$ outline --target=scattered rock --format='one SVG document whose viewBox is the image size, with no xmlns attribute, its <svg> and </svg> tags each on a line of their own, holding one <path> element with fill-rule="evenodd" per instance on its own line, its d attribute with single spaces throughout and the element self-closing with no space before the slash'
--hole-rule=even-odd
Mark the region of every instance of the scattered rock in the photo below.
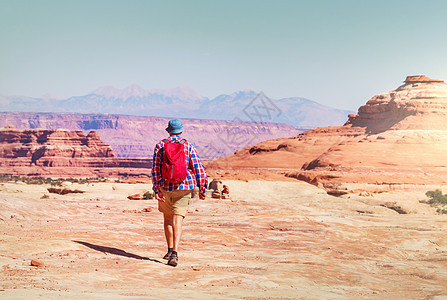
<svg viewBox="0 0 447 300">
<path fill-rule="evenodd" d="M 341 196 L 348 194 L 348 192 L 343 190 L 332 189 L 328 189 L 327 191 L 326 189 L 327 194 L 329 195 L 338 197 Z"/>
<path fill-rule="evenodd" d="M 144 194 L 136 194 L 132 195 L 129 195 L 127 198 L 130 200 L 144 200 Z"/>
<path fill-rule="evenodd" d="M 216 191 L 212 192 L 212 193 L 211 197 L 214 198 L 221 199 L 221 195 L 222 196 L 220 192 L 219 191 Z"/>
<path fill-rule="evenodd" d="M 223 183 L 222 181 L 217 179 L 213 179 L 213 181 L 209 184 L 209 188 L 212 192 L 211 196 L 212 198 L 223 199 L 228 199 L 229 197 L 229 188 L 227 185 L 223 185 Z"/>
<path fill-rule="evenodd" d="M 154 198 L 155 197 L 154 193 L 148 191 L 144 193 L 135 194 L 131 195 L 130 194 L 127 198 L 130 200 L 149 200 Z"/>
<path fill-rule="evenodd" d="M 137 177 L 132 177 L 119 181 L 122 183 L 134 184 L 138 184 L 142 183 L 144 184 L 148 183 L 152 183 L 152 179 L 150 177 L 143 175 L 141 175 Z"/>
<path fill-rule="evenodd" d="M 374 194 L 370 192 L 366 191 L 363 191 L 359 193 L 359 196 L 366 197 L 372 197 Z"/>
<path fill-rule="evenodd" d="M 397 202 L 387 202 L 380 205 L 382 206 L 391 209 L 395 211 L 400 214 L 407 214 L 408 212 L 400 206 L 395 203 Z"/>
<path fill-rule="evenodd" d="M 36 267 L 43 267 L 44 265 L 44 263 L 36 260 L 31 260 L 30 265 Z"/>
<path fill-rule="evenodd" d="M 47 188 L 48 192 L 58 194 L 63 195 L 71 193 L 85 193 L 85 191 L 77 190 L 78 189 L 73 190 L 65 188 Z"/>
<path fill-rule="evenodd" d="M 221 191 L 223 189 L 223 185 L 222 181 L 217 179 L 213 179 L 209 184 L 209 189 L 212 190 L 217 191 Z"/>
<path fill-rule="evenodd" d="M 226 199 L 230 198 L 230 194 L 229 187 L 227 185 L 223 185 L 223 189 L 221 193 L 222 193 L 222 199 Z"/>
</svg>

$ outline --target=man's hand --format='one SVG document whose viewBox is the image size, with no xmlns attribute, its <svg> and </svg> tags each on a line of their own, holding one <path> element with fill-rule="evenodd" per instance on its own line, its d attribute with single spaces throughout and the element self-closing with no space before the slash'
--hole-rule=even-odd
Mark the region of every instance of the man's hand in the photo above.
<svg viewBox="0 0 447 300">
<path fill-rule="evenodd" d="M 156 200 L 164 202 L 165 200 L 165 198 L 162 192 L 157 193 L 155 194 Z"/>
<path fill-rule="evenodd" d="M 206 193 L 204 193 L 200 192 L 199 195 L 199 199 L 201 200 L 205 200 L 206 196 Z"/>
</svg>

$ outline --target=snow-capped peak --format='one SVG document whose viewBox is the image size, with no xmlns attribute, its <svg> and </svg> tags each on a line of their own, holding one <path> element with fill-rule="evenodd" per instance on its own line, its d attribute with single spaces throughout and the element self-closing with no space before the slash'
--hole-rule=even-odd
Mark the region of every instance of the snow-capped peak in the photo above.
<svg viewBox="0 0 447 300">
<path fill-rule="evenodd" d="M 189 87 L 185 86 L 181 86 L 183 87 L 178 87 L 170 89 L 153 89 L 149 91 L 152 94 L 157 94 L 173 98 L 177 98 L 187 100 L 200 100 L 206 98 L 199 94 Z"/>
<path fill-rule="evenodd" d="M 234 92 L 228 96 L 230 96 L 235 98 L 240 97 L 254 97 L 260 93 L 257 92 L 252 90 L 246 89 L 244 90 L 242 90 Z"/>
<path fill-rule="evenodd" d="M 123 99 L 127 99 L 131 97 L 142 97 L 147 96 L 149 92 L 146 90 L 135 84 L 133 84 L 123 89 L 119 89 L 112 86 L 107 86 L 101 87 L 92 92 L 92 94 L 100 95 L 109 98 Z"/>
<path fill-rule="evenodd" d="M 190 88 L 188 87 L 180 87 L 169 89 L 158 89 L 146 90 L 135 84 L 133 84 L 123 89 L 119 89 L 112 86 L 107 86 L 101 87 L 92 92 L 92 94 L 100 95 L 108 98 L 123 99 L 127 99 L 131 97 L 145 97 L 150 94 L 154 94 L 161 95 L 166 97 L 175 98 L 186 100 L 200 100 L 205 98 Z"/>
<path fill-rule="evenodd" d="M 112 97 L 119 94 L 122 91 L 112 86 L 102 86 L 104 87 L 100 87 L 93 91 L 92 94 L 101 95 L 107 97 Z"/>
<path fill-rule="evenodd" d="M 150 92 L 146 90 L 139 86 L 135 84 L 133 84 L 128 87 L 122 90 L 122 93 L 121 98 L 127 99 L 128 98 L 132 96 L 137 97 L 144 97 L 148 95 L 149 93 Z"/>
</svg>

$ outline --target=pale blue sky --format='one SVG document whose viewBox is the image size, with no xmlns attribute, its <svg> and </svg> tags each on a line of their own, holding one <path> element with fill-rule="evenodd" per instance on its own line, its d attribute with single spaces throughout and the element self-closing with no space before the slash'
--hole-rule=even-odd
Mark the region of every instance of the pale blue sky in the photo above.
<svg viewBox="0 0 447 300">
<path fill-rule="evenodd" d="M 86 94 L 100 86 L 109 85 L 122 88 L 135 83 L 146 89 L 188 86 L 205 96 L 210 97 L 243 89 L 262 91 L 271 98 L 295 96 L 305 97 L 333 107 L 355 110 L 375 94 L 387 92 L 399 86 L 407 75 L 424 74 L 430 77 L 447 80 L 447 1 L 381 0 L 248 1 L 202 1 L 72 0 L 0 0 L 0 94 L 9 95 L 20 94 L 37 97 L 49 92 L 62 97 Z"/>
</svg>

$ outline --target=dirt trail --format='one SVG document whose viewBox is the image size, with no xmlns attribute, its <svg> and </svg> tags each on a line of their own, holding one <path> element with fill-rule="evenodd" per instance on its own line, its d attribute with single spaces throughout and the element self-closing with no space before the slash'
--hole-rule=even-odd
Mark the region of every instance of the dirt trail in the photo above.
<svg viewBox="0 0 447 300">
<path fill-rule="evenodd" d="M 396 298 L 415 299 L 447 295 L 447 216 L 434 214 L 434 210 L 421 204 L 413 205 L 418 214 L 401 214 L 380 204 L 385 201 L 406 202 L 424 198 L 422 193 L 384 193 L 367 197 L 349 195 L 339 198 L 327 195 L 323 190 L 302 182 L 248 181 L 225 181 L 230 188 L 232 199 L 210 199 L 194 202 L 185 221 L 183 242 L 179 255 L 179 265 L 175 268 L 168 266 L 162 258 L 166 251 L 162 227 L 162 215 L 156 210 L 156 200 L 132 201 L 125 197 L 151 189 L 149 185 L 106 183 L 74 186 L 87 192 L 83 194 L 51 195 L 49 199 L 41 199 L 48 187 L 7 183 L 0 185 L 0 299 L 42 298 L 49 299 L 140 299 L 145 298 L 232 299 L 285 299 L 290 298 L 321 299 Z M 43 267 L 29 266 L 32 259 L 44 263 Z"/>
</svg>

